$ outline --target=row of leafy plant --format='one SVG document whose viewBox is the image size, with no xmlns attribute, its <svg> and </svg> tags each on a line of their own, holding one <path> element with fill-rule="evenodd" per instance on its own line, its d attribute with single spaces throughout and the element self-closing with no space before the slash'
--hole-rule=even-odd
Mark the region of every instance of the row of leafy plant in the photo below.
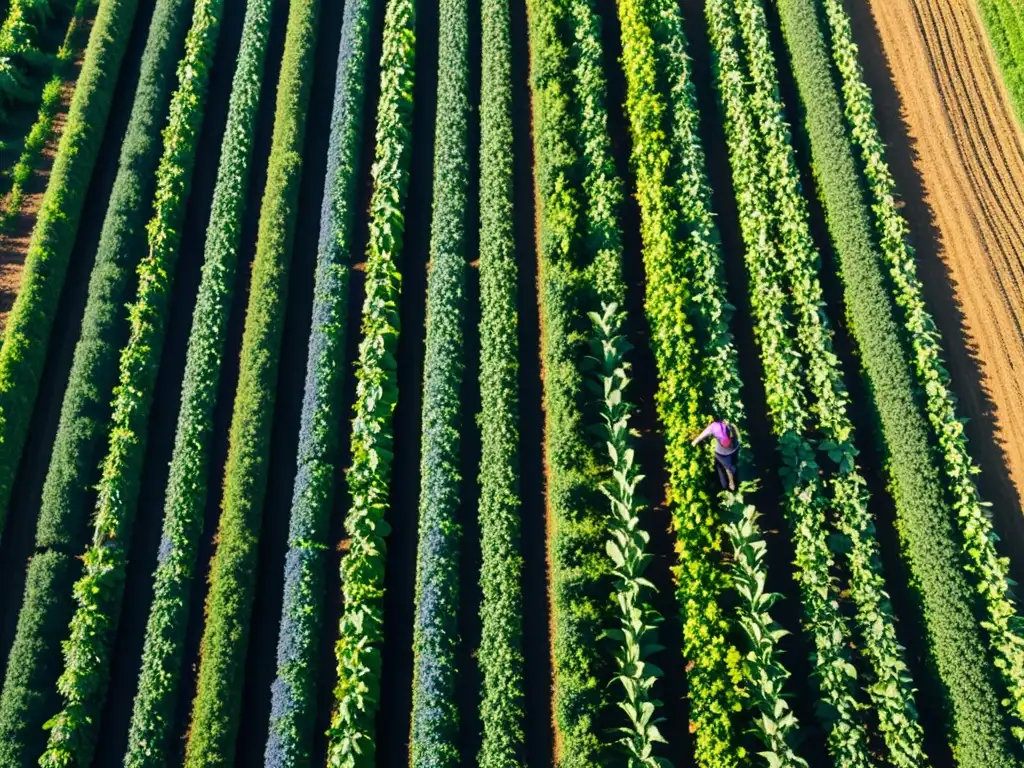
<svg viewBox="0 0 1024 768">
<path fill-rule="evenodd" d="M 235 284 L 241 227 L 249 178 L 272 5 L 268 2 L 250 2 L 247 6 L 236 69 L 234 75 L 204 251 L 204 262 L 187 348 L 181 401 L 165 499 L 163 530 L 154 577 L 154 594 L 149 613 L 124 765 L 144 766 L 167 758 L 182 671 L 182 659 L 199 539 L 202 533 L 208 487 L 213 420 Z M 190 40 L 201 34 L 211 41 L 217 38 L 224 10 L 223 0 L 197 0 Z"/>
<path fill-rule="evenodd" d="M 688 677 L 698 763 L 709 766 L 738 765 L 747 755 L 736 720 L 736 711 L 753 703 L 758 708 L 757 732 L 767 750 L 787 764 L 799 764 L 788 742 L 796 721 L 782 695 L 788 673 L 779 661 L 776 643 L 782 632 L 768 612 L 777 595 L 765 592 L 764 545 L 755 508 L 743 499 L 756 486 L 742 482 L 738 491 L 715 502 L 707 491 L 707 468 L 690 442 L 713 414 L 742 428 L 743 416 L 736 352 L 728 328 L 719 240 L 710 205 L 710 191 L 698 129 L 699 120 L 679 10 L 672 3 L 623 1 L 618 4 L 628 91 L 626 107 L 630 120 L 646 268 L 646 311 L 652 330 L 652 346 L 659 371 L 658 412 L 665 429 L 668 488 L 681 563 L 677 570 L 677 594 L 682 610 L 685 655 L 691 660 Z M 751 648 L 742 660 L 732 640 L 737 624 L 747 630 Z M 740 570 L 737 583 L 730 577 L 722 550 L 724 537 L 731 540 L 732 567 Z M 731 616 L 724 596 L 729 590 L 741 594 L 739 615 Z"/>
<path fill-rule="evenodd" d="M 130 36 L 138 4 L 137 0 L 101 0 L 90 36 L 83 64 L 25 259 L 25 272 L 6 327 L 0 352 L 0 534 L 6 520 L 12 486 L 20 460 L 38 390 L 54 320 L 84 204 L 106 126 L 121 64 Z"/>
<path fill-rule="evenodd" d="M 929 650 L 946 691 L 952 731 L 949 740 L 960 764 L 980 765 L 1012 759 L 989 670 L 990 666 L 974 613 L 974 601 L 960 564 L 950 508 L 945 502 L 940 471 L 930 451 L 927 422 L 915 397 L 915 388 L 881 262 L 873 245 L 870 217 L 864 199 L 815 3 L 798 0 L 782 0 L 778 7 L 805 111 L 813 168 L 837 258 L 850 330 L 858 347 L 887 451 L 889 484 L 896 505 L 897 525 L 922 606 Z M 883 719 L 883 731 L 893 758 L 908 766 L 920 762 L 920 748 L 908 751 L 896 728 L 886 733 Z M 794 194 L 792 206 L 802 214 L 803 226 L 795 229 L 809 242 L 805 203 Z M 783 169 L 794 180 L 798 174 L 791 160 Z M 752 14 L 752 26 L 764 27 L 763 12 L 758 19 Z M 763 34 L 759 50 L 768 50 L 767 34 Z M 806 299 L 820 302 L 820 289 Z M 859 594 L 856 581 L 851 587 L 855 600 Z M 783 112 L 776 95 L 776 115 Z"/>
<path fill-rule="evenodd" d="M 415 768 L 459 766 L 459 715 L 456 694 L 460 676 L 457 654 L 459 646 L 459 552 L 462 537 L 460 519 L 462 406 L 465 353 L 467 263 L 466 242 L 469 177 L 468 123 L 470 115 L 469 78 L 468 3 L 464 0 L 440 0 L 439 27 L 444 30 L 439 43 L 430 258 L 427 288 L 426 331 L 421 435 L 421 477 L 413 638 L 413 690 L 410 764 Z"/>
<path fill-rule="evenodd" d="M 924 301 L 906 222 L 898 210 L 896 185 L 886 160 L 886 152 L 875 120 L 871 95 L 865 83 L 847 12 L 838 0 L 822 0 L 832 54 L 839 75 L 846 125 L 859 154 L 861 182 L 868 192 L 874 241 L 888 271 L 887 285 L 893 297 L 900 331 L 909 347 L 909 358 L 937 450 L 936 459 L 948 501 L 954 509 L 962 538 L 962 560 L 981 597 L 985 613 L 984 627 L 988 633 L 997 668 L 1005 683 L 1016 737 L 1024 741 L 1024 640 L 1019 612 L 1011 593 L 1007 559 L 999 557 L 989 512 L 972 478 L 979 472 L 969 453 L 964 427 L 956 412 L 956 400 L 943 359 L 941 337 Z"/>
<path fill-rule="evenodd" d="M 53 22 L 64 23 L 67 11 L 74 7 L 69 0 L 11 0 L 5 17 L 0 27 L 0 118 L 8 119 L 7 108 L 19 104 L 34 104 L 39 97 L 38 80 L 40 73 L 49 71 L 58 55 L 47 51 L 45 38 L 51 30 L 45 29 Z"/>
<path fill-rule="evenodd" d="M 383 601 L 389 492 L 393 455 L 393 412 L 398 399 L 396 357 L 399 328 L 398 300 L 401 294 L 400 258 L 403 246 L 405 200 L 408 191 L 415 59 L 415 4 L 410 0 L 388 0 L 385 15 L 381 64 L 381 94 L 377 113 L 376 146 L 369 216 L 369 238 L 362 323 L 363 338 L 359 346 L 356 399 L 352 433 L 352 464 L 346 476 L 350 503 L 344 527 L 350 540 L 342 562 L 343 611 L 339 624 L 336 652 L 338 678 L 330 727 L 327 762 L 332 768 L 373 766 L 375 758 L 375 720 L 380 698 L 381 646 L 383 639 Z"/>
<path fill-rule="evenodd" d="M 508 768 L 525 765 L 524 744 L 525 699 L 523 669 L 523 603 L 519 476 L 519 409 L 518 274 L 514 233 L 514 160 L 510 10 L 508 0 L 483 0 L 481 7 L 480 184 L 479 276 L 480 284 L 480 374 L 481 410 L 478 418 L 481 440 L 478 511 L 481 541 L 481 636 L 478 659 L 481 674 L 480 716 L 483 730 L 478 762 L 481 768 Z"/>
<path fill-rule="evenodd" d="M 346 2 L 339 49 L 320 230 L 304 396 L 299 433 L 297 470 L 293 496 L 284 575 L 284 592 L 268 740 L 264 756 L 267 765 L 308 764 L 311 755 L 319 673 L 318 664 L 323 621 L 325 565 L 339 456 L 343 377 L 350 266 L 352 262 L 355 212 L 366 100 L 365 83 L 373 8 L 370 0 Z"/>
<path fill-rule="evenodd" d="M 69 78 L 72 92 L 76 78 L 74 73 L 69 73 L 70 65 L 75 55 L 80 52 L 81 41 L 79 40 L 88 11 L 94 6 L 91 0 L 79 0 L 76 4 L 62 43 L 56 54 L 51 68 L 53 74 L 43 87 L 37 118 L 25 138 L 18 161 L 10 171 L 11 188 L 4 200 L 3 210 L 0 214 L 0 232 L 7 231 L 20 213 L 24 200 L 25 186 L 43 157 L 43 151 L 53 138 L 56 117 L 62 102 L 65 80 Z"/>
<path fill-rule="evenodd" d="M 179 58 L 188 23 L 187 0 L 161 0 L 155 7 L 142 60 L 132 110 L 121 149 L 118 170 L 107 207 L 88 290 L 88 296 L 45 481 L 36 527 L 35 553 L 28 565 L 29 572 L 0 700 L 0 728 L 6 736 L 0 742 L 0 765 L 27 765 L 44 751 L 47 736 L 41 725 L 61 706 L 55 683 L 61 671 L 61 645 L 74 609 L 72 587 L 82 571 L 78 556 L 88 545 L 97 482 L 109 425 L 112 392 L 118 377 L 118 354 L 129 334 L 126 308 L 134 289 L 135 270 L 147 250 L 145 224 L 151 213 L 156 172 L 162 149 L 159 126 L 165 120 L 174 84 L 174 62 Z"/>
<path fill-rule="evenodd" d="M 1019 125 L 1024 127 L 1024 10 L 1015 0 L 978 0 L 978 7 L 1006 87 Z"/>
<path fill-rule="evenodd" d="M 781 234 L 779 251 L 789 286 L 789 302 L 796 320 L 797 345 L 805 361 L 811 408 L 821 440 L 819 448 L 826 452 L 831 515 L 842 538 L 851 598 L 855 608 L 854 626 L 863 638 L 861 649 L 871 675 L 865 688 L 878 717 L 880 729 L 893 761 L 906 767 L 919 764 L 922 754 L 922 734 L 913 701 L 913 691 L 904 652 L 895 635 L 892 606 L 886 592 L 874 523 L 869 508 L 865 482 L 856 463 L 857 454 L 840 362 L 833 351 L 818 277 L 819 257 L 810 234 L 807 214 L 778 88 L 778 75 L 769 41 L 765 16 L 760 0 L 737 0 L 736 6 L 753 86 L 750 103 L 758 121 L 769 171 L 766 179 Z M 792 41 L 804 55 L 812 51 L 812 32 L 802 29 Z M 793 3 L 779 2 L 788 41 Z M 807 74 L 807 59 L 795 59 L 798 82 Z M 829 223 L 835 227 L 836 219 L 830 216 Z"/>
<path fill-rule="evenodd" d="M 256 585 L 260 531 L 269 464 L 280 355 L 287 303 L 290 265 L 296 227 L 307 114 L 309 105 L 320 7 L 319 0 L 295 0 L 290 3 L 280 75 L 266 185 L 262 202 L 231 425 L 216 550 L 211 563 L 196 693 L 185 754 L 186 767 L 233 764 L 241 712 L 245 666 Z"/>
<path fill-rule="evenodd" d="M 171 100 L 167 124 L 163 132 L 163 152 L 156 174 L 154 214 L 147 227 L 149 253 L 139 264 L 137 298 L 128 310 L 130 337 L 121 352 L 119 384 L 114 388 L 108 450 L 103 462 L 91 544 L 83 554 L 84 573 L 72 589 L 77 606 L 69 627 L 69 637 L 64 643 L 64 670 L 57 684 L 64 706 L 47 724 L 50 730 L 47 748 L 39 762 L 46 767 L 91 763 L 109 680 L 111 657 L 121 611 L 126 567 L 136 511 L 147 438 L 148 422 L 164 339 L 184 216 L 204 113 L 205 100 L 216 39 L 200 34 L 190 37 L 177 69 L 178 85 Z"/>
</svg>

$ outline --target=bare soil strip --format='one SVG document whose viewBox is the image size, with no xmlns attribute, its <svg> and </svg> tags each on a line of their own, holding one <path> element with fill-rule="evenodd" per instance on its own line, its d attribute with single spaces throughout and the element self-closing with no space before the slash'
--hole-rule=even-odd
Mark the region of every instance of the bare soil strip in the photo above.
<svg viewBox="0 0 1024 768">
<path fill-rule="evenodd" d="M 963 414 L 993 425 L 989 435 L 975 427 L 972 435 L 975 451 L 989 472 L 1010 474 L 1003 499 L 992 498 L 1019 510 L 1024 478 L 1024 264 L 1024 145 L 974 3 L 969 0 L 870 0 L 870 14 L 854 7 L 855 33 L 869 54 L 863 58 L 871 80 L 884 61 L 872 61 L 870 41 L 877 35 L 891 75 L 893 94 L 874 88 L 883 131 L 894 156 L 906 151 L 920 180 L 923 205 L 906 205 L 925 281 L 950 281 L 949 302 L 935 302 L 936 285 L 929 285 L 929 296 L 951 349 L 950 366 L 963 402 Z M 913 195 L 899 177 L 908 158 L 893 158 L 904 194 Z M 954 337 L 961 325 L 967 348 Z M 973 376 L 981 379 L 972 387 L 961 384 Z"/>
</svg>

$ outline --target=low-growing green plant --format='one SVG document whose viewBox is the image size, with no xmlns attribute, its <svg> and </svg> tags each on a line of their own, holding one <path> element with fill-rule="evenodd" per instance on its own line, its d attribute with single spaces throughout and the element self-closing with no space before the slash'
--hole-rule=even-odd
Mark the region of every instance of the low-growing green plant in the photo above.
<svg viewBox="0 0 1024 768">
<path fill-rule="evenodd" d="M 379 707 L 385 554 L 389 525 L 386 520 L 393 453 L 393 411 L 398 399 L 396 354 L 399 331 L 398 301 L 401 294 L 400 257 L 403 245 L 405 198 L 408 191 L 415 54 L 415 6 L 413 0 L 388 0 L 385 15 L 381 64 L 381 96 L 377 114 L 376 151 L 373 169 L 374 186 L 370 204 L 369 235 L 361 340 L 357 368 L 357 386 L 352 435 L 352 464 L 346 478 L 351 502 L 344 526 L 350 539 L 349 550 L 342 560 L 343 609 L 335 648 L 338 676 L 330 728 L 327 761 L 332 768 L 362 768 L 375 764 L 375 716 Z"/>
</svg>

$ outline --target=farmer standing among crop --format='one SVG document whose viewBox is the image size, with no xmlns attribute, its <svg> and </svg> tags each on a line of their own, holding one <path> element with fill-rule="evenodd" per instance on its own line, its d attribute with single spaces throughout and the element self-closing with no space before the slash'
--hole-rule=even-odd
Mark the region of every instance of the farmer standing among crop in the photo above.
<svg viewBox="0 0 1024 768">
<path fill-rule="evenodd" d="M 736 486 L 738 450 L 740 446 L 738 433 L 735 427 L 724 419 L 716 419 L 711 422 L 700 435 L 693 439 L 692 443 L 694 447 L 711 435 L 714 439 L 714 449 L 716 469 L 723 489 L 735 490 Z"/>
</svg>

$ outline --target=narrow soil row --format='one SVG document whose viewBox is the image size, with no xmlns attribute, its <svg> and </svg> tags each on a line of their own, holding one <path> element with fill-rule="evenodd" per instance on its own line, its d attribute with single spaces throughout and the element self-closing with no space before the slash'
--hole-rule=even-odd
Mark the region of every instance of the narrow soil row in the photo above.
<svg viewBox="0 0 1024 768">
<path fill-rule="evenodd" d="M 632 380 L 626 394 L 635 406 L 631 426 L 640 436 L 635 445 L 637 461 L 645 479 L 640 492 L 650 506 L 643 514 L 643 525 L 650 535 L 649 551 L 655 556 L 646 574 L 658 591 L 651 597 L 653 605 L 665 619 L 656 639 L 665 648 L 651 659 L 666 673 L 653 694 L 665 705 L 657 713 L 666 720 L 659 727 L 670 743 L 658 754 L 666 756 L 676 765 L 693 764 L 693 736 L 688 726 L 690 718 L 680 610 L 675 595 L 675 581 L 671 568 L 679 563 L 675 553 L 675 535 L 671 530 L 671 511 L 665 502 L 665 488 L 669 479 L 664 460 L 664 439 L 657 416 L 655 397 L 658 386 L 657 368 L 650 344 L 650 329 L 644 312 L 646 285 L 640 229 L 640 212 L 635 196 L 636 182 L 630 161 L 632 147 L 628 121 L 624 108 L 627 87 L 621 60 L 622 50 L 620 26 L 614 0 L 599 0 L 597 4 L 602 18 L 603 41 L 608 90 L 609 130 L 618 173 L 623 180 L 625 198 L 620 217 L 624 243 L 623 272 L 626 283 L 627 336 L 635 348 L 629 356 Z M 616 684 L 614 699 L 622 695 L 621 688 Z"/>
<path fill-rule="evenodd" d="M 176 706 L 171 763 L 181 764 L 195 690 L 210 562 L 215 550 L 215 538 L 221 507 L 221 495 L 234 397 L 237 384 L 239 359 L 261 201 L 263 197 L 273 124 L 276 89 L 284 41 L 288 3 L 278 2 L 274 7 L 261 92 L 244 218 L 242 224 L 236 280 L 214 416 L 204 524 L 190 597 L 189 619 L 182 665 L 182 677 Z M 215 183 L 220 146 L 241 37 L 245 3 L 241 0 L 228 0 L 232 12 L 226 10 L 213 73 L 202 142 L 210 141 L 215 148 L 208 157 L 210 167 L 203 170 L 214 178 L 208 184 Z M 181 246 L 203 253 L 209 212 L 194 215 L 199 199 L 194 188 Z M 224 113 L 214 125 L 208 119 L 214 106 Z M 165 487 L 162 481 L 159 502 L 162 511 Z M 194 292 L 186 323 L 190 326 Z M 151 581 L 152 568 L 146 574 Z M 222 127 L 214 133 L 216 123 Z M 207 210 L 211 198 L 206 197 Z"/>
<path fill-rule="evenodd" d="M 377 717 L 377 765 L 381 768 L 404 768 L 408 767 L 412 701 L 414 605 L 420 481 L 422 394 L 425 336 L 426 291 L 431 225 L 439 28 L 438 8 L 434 2 L 419 2 L 416 9 L 416 53 L 410 182 L 406 201 L 404 247 L 399 266 L 402 277 L 400 316 L 401 330 L 398 345 L 398 400 L 394 415 L 394 459 L 388 518 L 391 527 L 386 568 L 380 711 Z"/>
<path fill-rule="evenodd" d="M 287 310 L 278 377 L 272 445 L 261 532 L 256 591 L 247 659 L 241 725 L 243 736 L 237 741 L 236 766 L 258 765 L 263 759 L 271 706 L 271 686 L 276 673 L 276 656 L 284 583 L 284 559 L 287 548 L 292 493 L 296 470 L 299 427 L 304 389 L 321 208 L 327 164 L 327 154 L 332 102 L 343 6 L 339 3 L 321 3 L 316 52 L 309 113 L 307 119 L 302 175 L 295 240 L 289 277 Z"/>
<path fill-rule="evenodd" d="M 1021 492 L 1024 487 L 1024 384 L 1019 374 L 1024 366 L 1024 270 L 1020 255 L 1024 229 L 1024 147 L 975 7 L 965 0 L 889 0 L 851 6 L 856 37 L 863 50 L 861 60 L 874 93 L 882 135 L 892 149 L 888 156 L 902 193 L 928 301 L 944 336 L 950 370 L 963 414 L 971 419 L 967 426 L 972 452 L 984 469 L 979 483 L 984 496 L 994 503 L 996 529 L 1013 544 L 1024 543 L 1024 518 L 1021 514 Z"/>
<path fill-rule="evenodd" d="M 137 82 L 138 72 L 155 0 L 141 0 L 116 87 L 106 131 L 89 186 L 61 300 L 58 306 L 37 399 L 19 469 L 13 488 L 6 528 L 0 544 L 0 561 L 6 565 L 0 593 L 0 657 L 5 667 L 23 595 L 26 563 L 33 551 L 36 525 L 44 481 L 58 424 L 63 397 L 81 327 L 89 279 L 109 198 L 117 171 L 121 144 L 127 125 Z"/>
<path fill-rule="evenodd" d="M 510 0 L 510 18 L 513 121 L 514 187 L 514 231 L 518 278 L 517 292 L 518 314 L 520 421 L 519 427 L 520 453 L 521 544 L 523 561 L 523 630 L 524 684 L 526 707 L 524 728 L 525 762 L 531 766 L 554 765 L 555 743 L 552 702 L 553 662 L 551 643 L 552 629 L 547 546 L 547 515 L 545 488 L 543 383 L 537 251 L 538 224 L 533 171 L 535 160 L 533 154 L 528 27 L 526 0 Z"/>
<path fill-rule="evenodd" d="M 704 12 L 704 0 L 682 0 L 701 121 L 700 129 L 713 195 L 713 205 L 722 242 L 728 302 L 737 309 L 730 322 L 739 356 L 740 374 L 744 384 L 743 396 L 748 422 L 745 448 L 752 472 L 760 482 L 759 492 L 752 499 L 763 516 L 761 520 L 767 546 L 768 589 L 784 596 L 772 609 L 773 618 L 791 633 L 780 640 L 782 662 L 791 674 L 786 687 L 793 711 L 800 723 L 800 754 L 812 765 L 828 764 L 824 733 L 815 714 L 817 691 L 811 675 L 810 653 L 813 649 L 801 629 L 802 611 L 798 589 L 793 577 L 794 548 L 781 505 L 783 493 L 779 478 L 780 463 L 768 418 L 764 384 L 764 371 L 754 334 L 748 277 L 744 261 L 745 247 L 742 239 L 723 122 L 715 91 L 711 49 Z"/>
<path fill-rule="evenodd" d="M 376 116 L 380 85 L 379 76 L 385 3 L 376 3 L 371 23 L 370 46 L 367 53 L 361 154 L 358 175 L 358 196 L 355 210 L 351 257 L 357 266 L 350 274 L 343 390 L 343 402 L 337 427 L 339 431 L 339 449 L 329 541 L 333 542 L 326 564 L 324 634 L 321 640 L 317 697 L 317 714 L 312 755 L 313 765 L 324 765 L 326 760 L 327 738 L 337 676 L 334 642 L 343 607 L 340 572 L 341 559 L 346 551 L 344 521 L 350 502 L 345 480 L 345 473 L 351 462 L 351 418 L 356 397 L 355 363 L 361 338 L 362 305 L 365 297 L 365 272 L 363 268 L 368 240 L 368 211 L 372 190 L 371 168 L 374 161 Z"/>
<path fill-rule="evenodd" d="M 119 765 L 126 750 L 133 702 L 136 693 L 146 626 L 153 594 L 153 579 L 162 527 L 167 479 L 174 443 L 188 340 L 201 273 L 206 229 L 210 212 L 222 137 L 226 122 L 234 60 L 240 37 L 244 3 L 240 0 L 227 0 L 215 61 L 184 224 L 165 341 L 150 419 L 146 454 L 118 637 L 112 664 L 110 690 L 102 719 L 95 766 Z"/>
</svg>

